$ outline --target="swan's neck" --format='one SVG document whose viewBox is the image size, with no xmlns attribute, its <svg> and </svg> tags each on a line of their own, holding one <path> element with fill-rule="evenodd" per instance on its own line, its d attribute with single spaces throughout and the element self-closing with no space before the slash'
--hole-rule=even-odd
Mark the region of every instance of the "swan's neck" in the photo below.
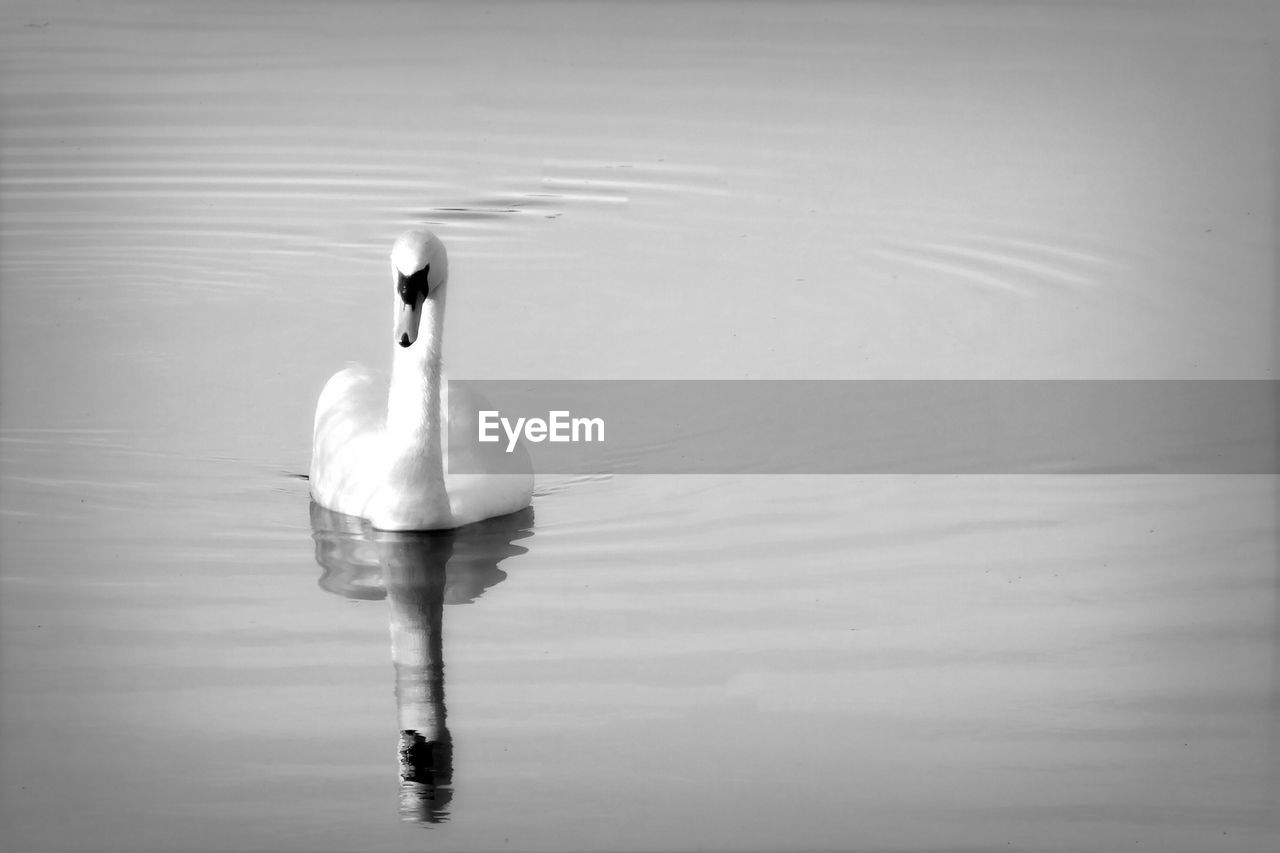
<svg viewBox="0 0 1280 853">
<path fill-rule="evenodd" d="M 441 431 L 442 338 L 445 303 L 445 287 L 441 286 L 423 303 L 418 338 L 410 347 L 394 346 L 386 426 L 393 467 L 412 468 L 414 478 L 439 487 L 440 497 L 444 495 Z"/>
</svg>

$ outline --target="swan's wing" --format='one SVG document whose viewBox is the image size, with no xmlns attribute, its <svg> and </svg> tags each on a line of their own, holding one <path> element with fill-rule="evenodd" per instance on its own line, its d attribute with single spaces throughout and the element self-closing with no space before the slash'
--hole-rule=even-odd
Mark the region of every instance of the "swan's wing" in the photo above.
<svg viewBox="0 0 1280 853">
<path fill-rule="evenodd" d="M 450 380 L 445 386 L 447 393 L 445 410 L 448 414 L 448 428 L 444 430 L 445 481 L 455 522 L 465 524 L 515 512 L 529 506 L 534 484 L 531 461 L 523 445 L 519 443 L 511 454 L 496 454 L 491 448 L 481 453 L 476 439 L 478 428 L 477 411 L 493 408 L 485 398 L 465 382 Z M 463 438 L 468 440 L 460 446 L 450 438 Z"/>
<path fill-rule="evenodd" d="M 466 381 L 450 380 L 443 386 L 444 409 L 447 413 L 447 428 L 443 430 L 445 465 L 448 474 L 450 461 L 456 462 L 455 469 L 478 473 L 532 475 L 532 468 L 530 458 L 523 442 L 518 443 L 510 454 L 491 452 L 494 447 L 505 447 L 506 438 L 481 453 L 478 438 L 478 411 L 494 409 L 493 404 Z M 460 445 L 450 440 L 457 438 L 464 439 Z M 498 468 L 492 467 L 496 459 Z"/>
<path fill-rule="evenodd" d="M 369 496 L 378 481 L 378 437 L 385 424 L 386 384 L 374 373 L 360 366 L 350 366 L 334 375 L 322 390 L 317 407 L 313 432 L 313 449 L 310 473 L 312 497 L 322 506 L 350 515 L 361 515 Z"/>
</svg>

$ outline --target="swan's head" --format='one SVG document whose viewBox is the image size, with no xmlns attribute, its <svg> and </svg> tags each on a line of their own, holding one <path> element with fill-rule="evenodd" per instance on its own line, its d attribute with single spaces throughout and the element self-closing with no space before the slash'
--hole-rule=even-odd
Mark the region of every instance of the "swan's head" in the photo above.
<svg viewBox="0 0 1280 853">
<path fill-rule="evenodd" d="M 447 254 L 443 243 L 429 230 L 414 230 L 403 233 L 395 242 L 391 252 L 392 269 L 395 288 L 395 339 L 401 347 L 410 347 L 417 339 L 424 302 L 434 297 L 447 281 L 448 269 Z"/>
</svg>

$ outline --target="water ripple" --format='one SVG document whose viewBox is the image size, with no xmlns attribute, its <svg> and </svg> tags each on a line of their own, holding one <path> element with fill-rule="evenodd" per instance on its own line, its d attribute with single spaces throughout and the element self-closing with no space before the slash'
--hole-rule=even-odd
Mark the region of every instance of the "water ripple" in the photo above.
<svg viewBox="0 0 1280 853">
<path fill-rule="evenodd" d="M 980 289 L 1025 297 L 1052 289 L 1076 289 L 1096 287 L 1122 263 L 1116 258 L 1064 244 L 1000 234 L 969 234 L 959 237 L 922 240 L 886 239 L 870 251 L 871 255 L 898 268 L 907 267 L 941 273 L 950 278 Z"/>
</svg>

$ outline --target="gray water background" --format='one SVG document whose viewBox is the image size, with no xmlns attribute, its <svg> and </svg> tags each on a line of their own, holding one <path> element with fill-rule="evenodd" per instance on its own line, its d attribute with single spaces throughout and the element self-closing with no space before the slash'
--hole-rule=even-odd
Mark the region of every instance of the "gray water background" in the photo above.
<svg viewBox="0 0 1280 853">
<path fill-rule="evenodd" d="M 322 382 L 348 359 L 383 367 L 389 355 L 387 250 L 399 229 L 426 223 L 451 247 L 447 364 L 452 376 L 479 379 L 1276 379 L 1276 16 L 1267 4 L 452 4 L 15 2 L 0 9 L 0 800 L 4 848 L 23 851 L 510 850 L 1269 850 L 1278 828 L 1277 500 L 1275 476 L 543 476 L 531 536 L 442 615 L 454 791 L 442 824 L 400 820 L 395 683 L 377 561 L 356 556 L 350 584 L 332 584 L 317 563 L 305 481 L 312 411 Z"/>
</svg>

